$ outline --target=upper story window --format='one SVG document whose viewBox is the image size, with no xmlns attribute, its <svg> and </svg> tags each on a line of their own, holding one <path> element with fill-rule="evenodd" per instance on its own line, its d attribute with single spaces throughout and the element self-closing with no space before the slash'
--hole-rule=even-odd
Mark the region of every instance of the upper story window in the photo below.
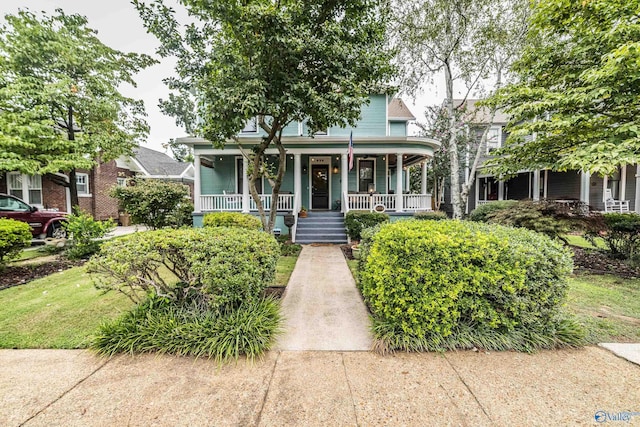
<svg viewBox="0 0 640 427">
<path fill-rule="evenodd" d="M 486 150 L 487 154 L 488 154 L 497 149 L 501 147 L 501 127 L 495 126 L 490 128 L 487 134 L 486 146 Z"/>
<path fill-rule="evenodd" d="M 89 178 L 88 174 L 82 173 L 77 173 L 76 176 L 76 180 L 77 192 L 78 196 L 87 196 L 90 194 L 89 189 Z"/>
<path fill-rule="evenodd" d="M 252 117 L 245 122 L 245 126 L 242 130 L 241 132 L 244 133 L 255 133 L 258 131 L 257 122 L 257 117 Z"/>
</svg>

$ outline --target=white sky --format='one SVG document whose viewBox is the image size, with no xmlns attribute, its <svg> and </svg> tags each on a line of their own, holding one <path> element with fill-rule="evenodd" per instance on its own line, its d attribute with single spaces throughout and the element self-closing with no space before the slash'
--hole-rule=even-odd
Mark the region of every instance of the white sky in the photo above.
<svg viewBox="0 0 640 427">
<path fill-rule="evenodd" d="M 77 13 L 87 17 L 89 27 L 98 31 L 98 36 L 102 42 L 111 47 L 124 52 L 146 53 L 160 59 L 154 54 L 159 41 L 152 35 L 147 33 L 137 12 L 129 0 L 0 0 L 0 15 L 3 21 L 6 14 L 14 14 L 21 8 L 27 8 L 34 12 L 43 11 L 52 15 L 56 8 L 61 8 L 68 14 Z M 147 142 L 143 145 L 160 151 L 164 151 L 161 145 L 171 138 L 185 136 L 184 130 L 176 126 L 173 118 L 162 114 L 157 104 L 160 98 L 167 98 L 168 90 L 161 80 L 173 74 L 173 62 L 165 59 L 161 63 L 148 68 L 137 75 L 137 88 L 127 86 L 120 89 L 126 96 L 143 100 L 148 115 L 147 120 L 150 127 L 150 131 Z M 424 120 L 424 110 L 426 105 L 441 104 L 445 92 L 437 89 L 437 84 L 425 94 L 419 97 L 415 104 L 409 97 L 403 97 L 418 120 Z M 165 4 L 180 8 L 176 0 L 165 0 Z"/>
</svg>

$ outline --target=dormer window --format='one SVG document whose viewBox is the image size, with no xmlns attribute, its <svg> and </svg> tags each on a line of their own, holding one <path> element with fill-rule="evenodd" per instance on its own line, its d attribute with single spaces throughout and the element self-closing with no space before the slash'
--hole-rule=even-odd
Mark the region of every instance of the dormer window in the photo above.
<svg viewBox="0 0 640 427">
<path fill-rule="evenodd" d="M 487 134 L 486 147 L 486 151 L 488 155 L 493 151 L 501 147 L 501 127 L 496 126 L 490 128 Z"/>
<path fill-rule="evenodd" d="M 255 133 L 258 131 L 257 126 L 257 117 L 252 117 L 245 122 L 245 126 L 242 130 L 241 132 L 244 133 Z"/>
</svg>

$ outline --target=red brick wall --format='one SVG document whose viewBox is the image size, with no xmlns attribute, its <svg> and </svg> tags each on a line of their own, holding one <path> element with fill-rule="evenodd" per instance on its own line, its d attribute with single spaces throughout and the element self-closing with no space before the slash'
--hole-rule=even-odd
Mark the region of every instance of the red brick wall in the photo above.
<svg viewBox="0 0 640 427">
<path fill-rule="evenodd" d="M 66 187 L 56 184 L 49 175 L 42 176 L 42 182 L 43 204 L 44 208 L 57 209 L 63 212 L 67 211 Z"/>
<path fill-rule="evenodd" d="M 80 207 L 87 212 L 91 213 L 94 218 L 100 220 L 105 220 L 110 218 L 118 220 L 118 201 L 109 195 L 110 191 L 117 183 L 117 177 L 125 178 L 133 176 L 130 170 L 118 168 L 115 161 L 111 161 L 97 165 L 92 171 L 80 170 L 77 171 L 81 173 L 87 173 L 89 176 L 89 191 L 92 197 L 79 197 Z"/>
</svg>

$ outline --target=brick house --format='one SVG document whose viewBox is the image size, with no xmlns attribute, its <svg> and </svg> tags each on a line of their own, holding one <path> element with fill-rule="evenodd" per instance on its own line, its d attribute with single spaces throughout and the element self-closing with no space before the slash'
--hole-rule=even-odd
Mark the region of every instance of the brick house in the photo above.
<svg viewBox="0 0 640 427">
<path fill-rule="evenodd" d="M 103 220 L 110 218 L 118 219 L 118 201 L 108 195 L 114 185 L 126 185 L 126 179 L 137 176 L 152 179 L 160 179 L 184 183 L 190 187 L 190 194 L 193 194 L 194 168 L 191 163 L 179 162 L 163 153 L 143 147 L 139 147 L 134 150 L 134 156 L 124 156 L 112 161 L 101 163 L 91 170 L 77 170 L 77 179 L 78 196 L 81 209 L 89 213 L 96 219 Z M 62 184 L 68 182 L 68 176 L 61 173 L 40 175 L 27 175 L 16 172 L 7 172 L 0 175 L 0 193 L 11 194 L 22 199 L 28 203 L 42 209 L 64 211 L 71 211 L 69 189 Z"/>
</svg>

